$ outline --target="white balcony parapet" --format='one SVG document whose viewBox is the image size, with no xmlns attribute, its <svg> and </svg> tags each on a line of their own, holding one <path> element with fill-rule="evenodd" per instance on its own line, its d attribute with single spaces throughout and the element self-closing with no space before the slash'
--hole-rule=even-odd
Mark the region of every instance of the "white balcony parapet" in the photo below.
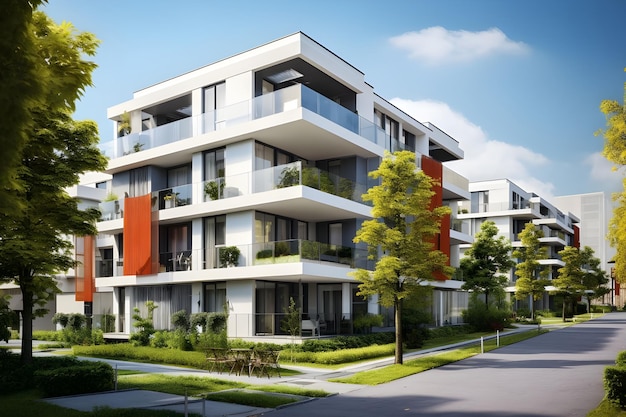
<svg viewBox="0 0 626 417">
<path fill-rule="evenodd" d="M 333 122 L 390 151 L 404 149 L 413 150 L 408 146 L 397 140 L 390 138 L 389 134 L 372 122 L 303 85 L 294 85 L 253 99 L 237 103 L 196 116 L 186 118 L 140 132 L 131 133 L 100 144 L 101 151 L 110 158 L 119 158 L 127 155 L 193 137 L 194 125 L 200 127 L 196 130 L 203 134 L 299 108 L 305 108 Z"/>
</svg>

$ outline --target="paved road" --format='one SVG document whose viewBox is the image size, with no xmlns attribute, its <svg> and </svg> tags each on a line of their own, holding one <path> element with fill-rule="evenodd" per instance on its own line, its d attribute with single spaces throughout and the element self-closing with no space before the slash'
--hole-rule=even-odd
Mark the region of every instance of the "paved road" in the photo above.
<svg viewBox="0 0 626 417">
<path fill-rule="evenodd" d="M 450 365 L 375 387 L 368 387 L 335 396 L 264 413 L 268 417 L 331 417 L 406 416 L 413 415 L 439 417 L 557 417 L 568 416 L 583 417 L 601 401 L 604 395 L 602 383 L 603 368 L 613 363 L 618 352 L 626 349 L 626 313 L 613 313 L 591 321 L 551 332 L 534 338 Z"/>
</svg>

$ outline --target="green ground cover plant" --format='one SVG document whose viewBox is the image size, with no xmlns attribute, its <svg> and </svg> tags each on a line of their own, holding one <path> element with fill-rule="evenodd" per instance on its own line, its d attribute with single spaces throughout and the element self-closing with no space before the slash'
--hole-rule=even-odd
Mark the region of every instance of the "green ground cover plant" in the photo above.
<svg viewBox="0 0 626 417">
<path fill-rule="evenodd" d="M 326 397 L 328 393 L 318 390 L 313 390 L 302 388 L 271 385 L 269 386 L 244 383 L 213 378 L 186 376 L 170 376 L 159 374 L 148 374 L 135 376 L 123 376 L 118 379 L 118 389 L 138 389 L 156 391 L 179 395 L 202 396 L 209 400 L 227 402 L 266 408 L 272 408 L 297 401 L 300 399 L 292 396 L 307 397 Z"/>
</svg>

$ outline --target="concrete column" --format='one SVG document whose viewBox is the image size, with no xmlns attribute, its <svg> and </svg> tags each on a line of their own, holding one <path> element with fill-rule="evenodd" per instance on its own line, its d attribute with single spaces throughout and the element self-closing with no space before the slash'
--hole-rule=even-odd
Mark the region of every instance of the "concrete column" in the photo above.
<svg viewBox="0 0 626 417">
<path fill-rule="evenodd" d="M 349 319 L 351 318 L 351 283 L 342 283 L 342 318 Z"/>
</svg>

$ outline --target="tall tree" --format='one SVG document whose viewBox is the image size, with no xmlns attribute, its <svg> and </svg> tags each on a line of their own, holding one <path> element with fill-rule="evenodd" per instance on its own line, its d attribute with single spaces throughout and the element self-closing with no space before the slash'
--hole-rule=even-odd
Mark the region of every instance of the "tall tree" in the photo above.
<svg viewBox="0 0 626 417">
<path fill-rule="evenodd" d="M 566 308 L 568 304 L 573 307 L 573 302 L 580 296 L 584 294 L 585 287 L 583 281 L 584 273 L 583 268 L 584 262 L 582 254 L 578 247 L 566 246 L 564 249 L 558 252 L 565 265 L 558 270 L 559 276 L 551 282 L 557 290 L 556 293 L 563 296 L 562 315 L 563 322 L 566 320 Z"/>
<path fill-rule="evenodd" d="M 34 8 L 41 4 L 41 0 L 3 0 L 0 4 L 0 70 L 0 111 L 3 116 L 3 121 L 0 125 L 0 146 L 2 150 L 2 163 L 0 169 L 0 213 L 14 213 L 20 209 L 19 205 L 6 193 L 19 187 L 16 178 L 21 153 L 33 121 L 29 112 L 42 99 L 45 81 L 39 78 L 37 68 L 39 60 L 32 37 L 32 19 Z"/>
<path fill-rule="evenodd" d="M 496 237 L 499 230 L 493 221 L 487 221 L 482 223 L 480 231 L 475 236 L 473 244 L 465 253 L 465 257 L 461 259 L 460 268 L 463 273 L 464 284 L 462 288 L 476 293 L 485 295 L 486 308 L 489 308 L 489 295 L 503 293 L 509 278 L 502 273 L 508 272 L 515 264 L 511 258 L 511 242 L 503 236 Z"/>
<path fill-rule="evenodd" d="M 363 196 L 364 201 L 371 201 L 374 205 L 372 211 L 374 219 L 364 221 L 353 241 L 367 243 L 370 252 L 369 259 L 377 259 L 374 271 L 359 269 L 354 273 L 355 278 L 360 281 L 358 294 L 364 296 L 378 295 L 380 304 L 387 307 L 393 306 L 395 310 L 395 332 L 396 336 L 395 363 L 402 364 L 402 300 L 414 292 L 421 282 L 434 279 L 433 274 L 436 270 L 450 276 L 454 269 L 447 266 L 448 258 L 444 253 L 434 249 L 433 240 L 440 231 L 441 218 L 450 213 L 450 209 L 444 206 L 431 209 L 431 201 L 434 194 L 433 187 L 435 181 L 416 166 L 415 154 L 407 150 L 391 154 L 387 152 L 378 169 L 368 175 L 375 180 L 380 180 L 380 184 L 369 189 Z"/>
<path fill-rule="evenodd" d="M 38 74 L 46 86 L 45 99 L 28 111 L 33 122 L 22 150 L 16 179 L 20 187 L 10 191 L 10 196 L 22 207 L 18 214 L 0 214 L 0 278 L 6 281 L 13 281 L 20 287 L 23 303 L 22 362 L 32 361 L 32 321 L 34 317 L 45 313 L 44 306 L 58 290 L 54 279 L 55 275 L 75 265 L 71 251 L 72 245 L 67 236 L 96 234 L 95 223 L 101 213 L 96 209 L 79 210 L 78 200 L 69 196 L 66 189 L 78 183 L 80 174 L 89 171 L 99 171 L 106 168 L 106 159 L 98 149 L 97 125 L 91 121 L 74 121 L 71 117 L 75 102 L 87 86 L 91 85 L 91 74 L 96 64 L 83 58 L 94 55 L 98 42 L 91 33 L 77 33 L 69 22 L 57 25 L 41 12 L 34 12 L 31 28 L 32 42 L 38 58 Z"/>
<path fill-rule="evenodd" d="M 550 282 L 547 278 L 549 271 L 542 266 L 538 261 L 547 258 L 546 249 L 541 244 L 539 239 L 543 237 L 543 232 L 535 227 L 534 223 L 528 222 L 524 229 L 519 235 L 521 241 L 522 247 L 515 249 L 511 256 L 518 259 L 515 272 L 517 276 L 515 298 L 521 300 L 530 297 L 530 302 L 531 318 L 534 319 L 534 302 L 540 299 L 544 292 L 546 287 Z"/>
<path fill-rule="evenodd" d="M 587 309 L 589 312 L 591 299 L 601 297 L 610 291 L 606 286 L 608 279 L 605 272 L 600 267 L 601 261 L 595 257 L 593 249 L 587 246 L 581 249 L 567 245 L 563 250 L 559 252 L 565 265 L 557 271 L 560 273 L 558 278 L 552 280 L 553 285 L 557 288 L 557 292 L 564 296 L 563 311 L 562 316 L 565 321 L 565 301 L 571 302 L 573 309 L 573 302 L 584 295 L 587 299 Z"/>
<path fill-rule="evenodd" d="M 590 311 L 590 303 L 592 299 L 600 298 L 609 293 L 611 290 L 607 285 L 609 279 L 606 273 L 601 266 L 601 260 L 595 256 L 594 250 L 586 245 L 581 251 L 583 269 L 584 273 L 583 278 L 583 283 L 588 303 L 587 310 Z"/>
<path fill-rule="evenodd" d="M 599 130 L 596 134 L 602 134 L 604 137 L 604 145 L 603 154 L 609 161 L 621 166 L 626 165 L 626 82 L 624 88 L 625 97 L 622 105 L 616 100 L 603 100 L 600 105 L 600 110 L 605 115 L 607 122 L 607 128 Z M 615 263 L 616 280 L 621 283 L 626 283 L 626 180 L 623 180 L 623 191 L 614 194 L 614 199 L 617 203 L 613 211 L 613 216 L 609 224 L 609 230 L 608 237 L 612 246 L 616 249 L 616 254 L 614 259 Z"/>
</svg>

